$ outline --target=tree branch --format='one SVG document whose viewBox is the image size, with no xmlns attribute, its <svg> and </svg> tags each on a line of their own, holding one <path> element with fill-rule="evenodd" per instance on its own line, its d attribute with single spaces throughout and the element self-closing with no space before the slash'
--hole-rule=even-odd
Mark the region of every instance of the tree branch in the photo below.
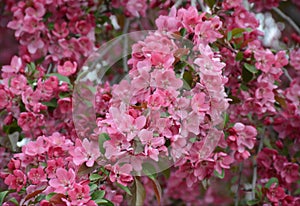
<svg viewBox="0 0 300 206">
<path fill-rule="evenodd" d="M 300 35 L 300 28 L 298 26 L 289 16 L 284 13 L 278 8 L 274 7 L 273 10 L 275 12 L 286 21 L 290 24 L 295 31 Z"/>
<path fill-rule="evenodd" d="M 255 192 L 257 177 L 257 164 L 256 157 L 253 157 L 253 166 L 254 164 L 253 172 L 252 187 L 251 195 L 251 199 L 254 200 L 255 198 Z M 264 127 L 262 134 L 260 136 L 260 140 L 258 149 L 257 154 L 261 151 L 262 147 L 263 147 L 264 135 L 265 128 Z"/>
<path fill-rule="evenodd" d="M 239 194 L 241 183 L 241 179 L 243 168 L 243 163 L 240 163 L 239 168 L 239 174 L 238 185 L 237 190 L 235 196 L 235 206 L 238 206 L 239 202 Z"/>
<path fill-rule="evenodd" d="M 128 37 L 126 36 L 124 36 L 123 54 L 123 68 L 126 73 L 128 72 L 128 67 L 127 63 L 128 59 L 127 55 L 128 47 Z M 125 24 L 123 30 L 123 34 L 124 34 L 128 33 L 130 21 L 128 18 L 125 20 Z"/>
</svg>

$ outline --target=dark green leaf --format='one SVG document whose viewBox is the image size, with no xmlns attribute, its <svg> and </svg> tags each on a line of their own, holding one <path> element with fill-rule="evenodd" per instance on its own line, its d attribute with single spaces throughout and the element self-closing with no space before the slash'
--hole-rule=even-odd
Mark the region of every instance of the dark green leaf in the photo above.
<svg viewBox="0 0 300 206">
<path fill-rule="evenodd" d="M 236 55 L 236 59 L 235 57 L 236 61 L 241 61 L 243 58 L 244 57 L 243 52 L 239 51 Z"/>
<path fill-rule="evenodd" d="M 5 198 L 9 192 L 10 191 L 2 191 L 4 192 L 0 192 L 0 205 L 2 205 L 2 203 L 3 203 Z"/>
<path fill-rule="evenodd" d="M 258 72 L 257 68 L 253 65 L 247 64 L 249 63 L 244 63 L 244 67 L 250 72 L 253 74 L 254 74 Z"/>
<path fill-rule="evenodd" d="M 249 70 L 244 67 L 243 66 L 242 73 L 242 80 L 246 83 L 250 82 L 253 78 L 253 73 L 249 71 Z"/>
<path fill-rule="evenodd" d="M 58 99 L 54 98 L 52 99 L 48 102 L 42 102 L 42 104 L 48 107 L 56 108 L 57 106 L 57 100 Z"/>
<path fill-rule="evenodd" d="M 132 196 L 132 194 L 128 187 L 125 186 L 121 184 L 117 183 L 116 184 L 117 186 L 124 191 L 129 195 Z"/>
<path fill-rule="evenodd" d="M 206 4 L 212 9 L 216 2 L 215 0 L 205 0 Z"/>
<path fill-rule="evenodd" d="M 93 192 L 91 196 L 92 200 L 102 199 L 105 195 L 105 191 L 103 190 L 97 190 Z"/>
</svg>

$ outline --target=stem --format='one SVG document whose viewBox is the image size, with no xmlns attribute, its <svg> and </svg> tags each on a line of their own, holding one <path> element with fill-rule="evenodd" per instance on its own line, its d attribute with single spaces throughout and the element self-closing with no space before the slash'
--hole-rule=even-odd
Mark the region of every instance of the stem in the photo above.
<svg viewBox="0 0 300 206">
<path fill-rule="evenodd" d="M 240 163 L 239 168 L 239 174 L 238 185 L 237 190 L 235 196 L 235 206 L 238 206 L 239 200 L 239 192 L 241 184 L 241 179 L 243 168 L 243 163 Z"/>
<path fill-rule="evenodd" d="M 127 63 L 128 59 L 127 57 L 128 43 L 128 37 L 126 36 L 124 36 L 123 54 L 123 67 L 125 72 L 127 73 L 128 71 L 128 67 Z M 123 30 L 123 34 L 126 34 L 128 32 L 129 28 L 130 21 L 131 20 L 127 19 L 126 18 L 125 23 Z"/>
<path fill-rule="evenodd" d="M 288 16 L 284 13 L 278 8 L 275 8 L 274 6 L 273 11 L 275 12 L 286 21 L 291 25 L 296 32 L 300 35 L 300 29 L 296 23 Z"/>
<path fill-rule="evenodd" d="M 255 192 L 257 177 L 257 164 L 256 157 L 254 157 L 253 160 L 253 166 L 254 164 L 253 173 L 252 186 L 251 195 L 251 199 L 254 200 L 255 198 Z M 258 149 L 257 154 L 260 152 L 263 146 L 264 134 L 265 129 L 264 127 L 263 131 L 260 136 L 260 140 Z"/>
<path fill-rule="evenodd" d="M 191 0 L 191 6 L 196 7 L 196 0 Z"/>
<path fill-rule="evenodd" d="M 288 79 L 291 83 L 293 80 L 289 74 L 287 70 L 288 69 L 283 68 L 283 71 L 285 75 Z"/>
<path fill-rule="evenodd" d="M 205 6 L 203 2 L 203 0 L 198 0 L 198 2 L 200 5 L 202 12 L 206 11 L 205 10 Z"/>
<path fill-rule="evenodd" d="M 180 0 L 176 1 L 177 2 L 173 5 L 177 8 L 181 5 L 183 0 Z"/>
</svg>

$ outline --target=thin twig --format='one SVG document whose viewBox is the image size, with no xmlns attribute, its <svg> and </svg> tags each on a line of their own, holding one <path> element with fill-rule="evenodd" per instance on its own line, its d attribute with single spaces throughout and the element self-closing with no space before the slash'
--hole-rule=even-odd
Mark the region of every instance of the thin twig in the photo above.
<svg viewBox="0 0 300 206">
<path fill-rule="evenodd" d="M 128 58 L 127 59 L 128 54 L 127 56 L 128 48 L 128 37 L 125 35 L 124 38 L 123 53 L 123 68 L 126 73 L 128 72 L 128 66 L 127 64 Z M 126 18 L 125 23 L 123 30 L 123 34 L 125 34 L 127 34 L 129 29 L 130 20 L 128 18 L 127 20 Z"/>
<path fill-rule="evenodd" d="M 239 168 L 238 186 L 237 189 L 235 196 L 235 206 L 238 206 L 239 202 L 239 194 L 241 183 L 241 179 L 243 168 L 243 163 L 240 163 Z"/>
<path fill-rule="evenodd" d="M 200 7 L 203 13 L 205 10 L 205 6 L 202 0 L 198 0 L 198 2 L 200 5 Z"/>
<path fill-rule="evenodd" d="M 177 8 L 181 5 L 183 0 L 180 0 L 176 1 L 177 2 L 173 5 Z"/>
<path fill-rule="evenodd" d="M 253 166 L 254 164 L 253 172 L 252 187 L 251 195 L 251 199 L 254 200 L 255 198 L 255 192 L 257 177 L 257 164 L 256 157 L 254 157 L 253 160 Z M 262 147 L 263 147 L 264 135 L 265 128 L 264 127 L 263 131 L 260 136 L 260 140 L 258 149 L 257 154 L 261 151 Z"/>
<path fill-rule="evenodd" d="M 196 7 L 196 0 L 191 0 L 191 6 Z"/>
<path fill-rule="evenodd" d="M 300 35 L 300 29 L 296 23 L 287 15 L 284 13 L 278 8 L 274 7 L 273 10 L 274 11 L 286 21 L 291 25 L 296 32 Z"/>
<path fill-rule="evenodd" d="M 285 75 L 288 79 L 291 83 L 293 80 L 289 74 L 287 70 L 288 69 L 283 68 L 283 71 Z"/>
</svg>

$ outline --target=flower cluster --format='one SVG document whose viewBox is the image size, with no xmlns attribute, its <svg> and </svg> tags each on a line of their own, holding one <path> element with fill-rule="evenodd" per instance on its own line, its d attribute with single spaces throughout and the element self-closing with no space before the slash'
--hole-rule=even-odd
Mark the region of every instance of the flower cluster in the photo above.
<svg viewBox="0 0 300 206">
<path fill-rule="evenodd" d="M 18 53 L 5 60 L 9 65 L 1 65 L 0 94 L 0 169 L 0 201 L 4 206 L 21 205 L 164 205 L 238 205 L 300 205 L 299 191 L 300 137 L 298 130 L 300 123 L 300 62 L 299 35 L 284 36 L 279 44 L 273 48 L 265 45 L 261 39 L 264 35 L 255 12 L 263 12 L 279 6 L 280 0 L 250 1 L 234 0 L 212 1 L 165 1 L 127 0 L 123 1 L 63 0 L 4 0 L 4 6 L 0 4 L 1 15 L 0 26 L 4 25 L 13 32 L 19 45 Z M 128 61 L 125 57 L 120 70 L 105 73 L 105 79 L 113 81 L 94 85 L 89 80 L 82 85 L 82 93 L 76 91 L 82 70 L 87 73 L 85 61 L 105 42 L 126 32 L 153 28 L 157 30 L 149 32 L 144 39 L 130 46 L 132 51 Z M 129 41 L 125 41 L 116 53 L 126 52 Z M 116 82 L 127 70 L 128 78 Z M 82 109 L 82 105 L 89 105 L 87 110 Z M 78 103 L 77 95 L 83 95 Z"/>
</svg>

